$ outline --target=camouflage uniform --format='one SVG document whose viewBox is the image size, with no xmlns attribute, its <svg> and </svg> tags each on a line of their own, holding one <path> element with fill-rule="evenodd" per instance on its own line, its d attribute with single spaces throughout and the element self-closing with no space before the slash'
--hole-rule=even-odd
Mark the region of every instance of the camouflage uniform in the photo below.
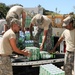
<svg viewBox="0 0 75 75">
<path fill-rule="evenodd" d="M 46 50 L 48 50 L 52 49 L 52 42 L 51 38 L 52 34 L 52 25 L 50 24 L 48 29 L 46 41 L 45 40 L 46 44 Z M 40 47 L 39 44 L 39 37 L 41 33 L 44 29 L 38 28 L 38 30 L 35 36 L 34 37 L 34 46 L 39 47 Z"/>
<path fill-rule="evenodd" d="M 17 13 L 16 15 L 15 12 L 13 17 L 6 17 L 7 24 L 8 26 L 8 30 L 10 27 L 10 23 L 13 18 L 19 19 Z"/>
<path fill-rule="evenodd" d="M 67 51 L 65 55 L 65 59 L 64 64 L 65 75 L 72 75 L 72 70 L 74 70 L 74 52 L 71 52 Z"/>
<path fill-rule="evenodd" d="M 9 56 L 0 56 L 0 75 L 13 75 L 12 70 L 12 68 L 10 58 Z"/>
<path fill-rule="evenodd" d="M 18 5 L 11 7 L 8 12 L 6 16 L 7 26 L 9 30 L 10 26 L 10 23 L 13 18 L 15 18 L 21 21 L 21 18 L 22 12 L 25 12 L 25 9 L 21 6 L 16 6 Z M 16 41 L 18 41 L 16 43 L 18 44 L 19 37 L 19 33 L 16 33 L 16 39 L 17 37 Z"/>
</svg>

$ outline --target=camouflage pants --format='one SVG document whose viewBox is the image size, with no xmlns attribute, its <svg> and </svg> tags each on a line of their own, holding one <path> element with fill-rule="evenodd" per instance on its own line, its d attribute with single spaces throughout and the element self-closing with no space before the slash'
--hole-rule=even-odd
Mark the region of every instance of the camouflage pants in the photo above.
<svg viewBox="0 0 75 75">
<path fill-rule="evenodd" d="M 52 34 L 52 25 L 50 23 L 49 28 L 47 33 L 47 37 L 45 42 L 46 44 L 46 50 L 48 50 L 52 49 L 52 42 L 51 38 Z M 43 31 L 43 29 L 39 28 L 38 29 L 38 30 L 35 36 L 34 37 L 34 46 L 39 47 L 40 47 L 39 44 L 39 39 L 40 35 Z"/>
<path fill-rule="evenodd" d="M 13 75 L 12 70 L 12 68 L 10 58 L 9 56 L 0 56 L 0 75 Z"/>
<path fill-rule="evenodd" d="M 65 75 L 72 75 L 72 70 L 74 70 L 74 52 L 69 52 L 67 51 L 65 55 L 65 59 L 64 64 Z"/>
</svg>

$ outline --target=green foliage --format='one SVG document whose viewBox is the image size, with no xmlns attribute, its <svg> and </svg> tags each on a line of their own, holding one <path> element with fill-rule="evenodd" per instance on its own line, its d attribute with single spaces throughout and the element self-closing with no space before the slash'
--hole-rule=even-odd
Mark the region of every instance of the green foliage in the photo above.
<svg viewBox="0 0 75 75">
<path fill-rule="evenodd" d="M 17 5 L 24 7 L 20 4 L 12 4 L 9 6 L 10 8 Z"/>
<path fill-rule="evenodd" d="M 55 11 L 50 11 L 43 8 L 43 14 L 46 15 L 58 14 L 59 13 L 53 12 Z"/>
<path fill-rule="evenodd" d="M 0 18 L 5 18 L 7 13 L 9 9 L 10 8 L 3 3 L 0 3 Z"/>
<path fill-rule="evenodd" d="M 46 15 L 50 15 L 55 12 L 51 11 L 50 11 L 43 8 L 43 14 Z"/>
</svg>

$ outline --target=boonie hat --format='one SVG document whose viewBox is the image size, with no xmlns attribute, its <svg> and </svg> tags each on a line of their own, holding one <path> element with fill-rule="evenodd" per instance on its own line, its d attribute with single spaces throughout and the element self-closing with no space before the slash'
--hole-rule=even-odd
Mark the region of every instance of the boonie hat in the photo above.
<svg viewBox="0 0 75 75">
<path fill-rule="evenodd" d="M 70 15 L 63 20 L 63 25 L 61 26 L 67 26 L 72 20 L 72 16 Z"/>
</svg>

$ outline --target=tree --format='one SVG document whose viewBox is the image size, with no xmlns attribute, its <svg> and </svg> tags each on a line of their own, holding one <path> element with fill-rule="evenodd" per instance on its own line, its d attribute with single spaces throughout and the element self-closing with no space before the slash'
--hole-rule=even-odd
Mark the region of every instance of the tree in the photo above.
<svg viewBox="0 0 75 75">
<path fill-rule="evenodd" d="M 0 18 L 5 18 L 7 13 L 9 9 L 9 6 L 7 6 L 3 3 L 0 3 Z"/>
<path fill-rule="evenodd" d="M 43 14 L 46 15 L 50 15 L 55 14 L 55 12 L 47 10 L 43 8 Z"/>
</svg>

